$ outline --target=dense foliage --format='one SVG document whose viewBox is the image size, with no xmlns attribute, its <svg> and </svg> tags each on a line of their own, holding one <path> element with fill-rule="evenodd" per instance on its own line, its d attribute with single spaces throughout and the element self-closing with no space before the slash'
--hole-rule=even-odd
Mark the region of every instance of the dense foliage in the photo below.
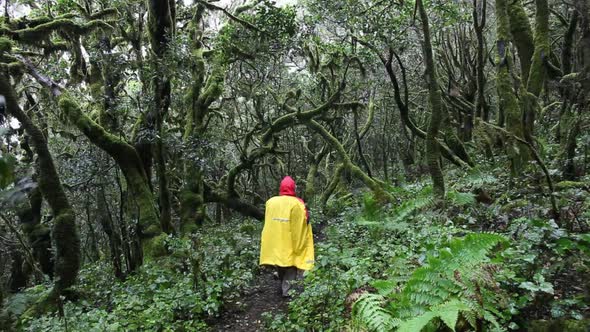
<svg viewBox="0 0 590 332">
<path fill-rule="evenodd" d="M 552 319 L 560 323 L 552 328 L 583 332 L 587 327 L 583 320 L 588 314 L 587 284 L 589 240 L 588 233 L 581 234 L 561 228 L 551 219 L 526 216 L 543 207 L 544 200 L 529 193 L 531 200 L 523 199 L 513 202 L 502 201 L 489 205 L 477 203 L 473 194 L 457 191 L 453 196 L 463 198 L 452 200 L 445 210 L 433 206 L 429 187 L 409 185 L 393 190 L 406 201 L 396 209 L 382 211 L 372 208 L 371 200 L 343 203 L 347 208 L 337 216 L 333 217 L 324 231 L 326 238 L 318 247 L 318 267 L 305 278 L 305 292 L 290 303 L 289 315 L 270 318 L 266 326 L 276 331 L 319 330 L 339 331 L 343 329 L 364 327 L 378 331 L 391 330 L 395 327 L 402 331 L 436 330 L 445 324 L 455 330 L 475 330 L 485 326 L 493 330 L 532 328 L 551 329 L 550 323 L 541 323 L 542 319 Z M 495 195 L 504 191 L 502 169 L 478 172 L 459 178 L 452 178 L 454 185 L 463 188 L 486 185 Z M 580 189 L 566 188 L 559 195 L 565 200 L 574 200 Z M 583 204 L 590 204 L 586 198 Z"/>
<path fill-rule="evenodd" d="M 298 183 L 298 195 L 307 201 L 316 238 L 316 265 L 302 281 L 303 291 L 289 302 L 287 312 L 278 306 L 250 325 L 277 331 L 559 330 L 586 331 L 589 325 L 590 181 L 589 172 L 590 114 L 590 0 L 402 0 L 398 1 L 286 0 L 46 0 L 0 0 L 0 197 L 0 330 L 109 330 L 198 331 L 218 328 L 220 319 L 249 310 L 251 292 L 273 277 L 257 264 L 265 201 L 276 194 L 280 178 L 290 174 Z"/>
</svg>

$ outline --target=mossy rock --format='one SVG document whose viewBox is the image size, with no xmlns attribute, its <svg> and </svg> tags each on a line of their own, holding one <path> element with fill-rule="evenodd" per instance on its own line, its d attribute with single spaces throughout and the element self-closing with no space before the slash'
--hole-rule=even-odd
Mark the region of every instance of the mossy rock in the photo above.
<svg viewBox="0 0 590 332">
<path fill-rule="evenodd" d="M 562 181 L 556 184 L 555 185 L 555 189 L 561 191 L 561 190 L 576 189 L 584 189 L 588 188 L 588 184 L 584 182 L 570 181 Z"/>
<path fill-rule="evenodd" d="M 512 201 L 502 206 L 501 211 L 505 213 L 515 209 L 525 207 L 531 203 L 528 200 L 524 199 L 518 199 L 513 201 Z"/>
<path fill-rule="evenodd" d="M 150 239 L 145 240 L 143 248 L 145 256 L 149 258 L 154 258 L 163 257 L 168 255 L 168 251 L 166 245 L 166 240 L 168 235 L 162 232 L 161 234 Z"/>
<path fill-rule="evenodd" d="M 572 332 L 585 332 L 590 331 L 590 319 L 578 320 L 568 320 L 564 319 L 562 320 L 540 320 L 532 321 L 530 325 L 527 329 L 527 331 L 534 332 L 551 332 L 555 331 Z"/>
</svg>

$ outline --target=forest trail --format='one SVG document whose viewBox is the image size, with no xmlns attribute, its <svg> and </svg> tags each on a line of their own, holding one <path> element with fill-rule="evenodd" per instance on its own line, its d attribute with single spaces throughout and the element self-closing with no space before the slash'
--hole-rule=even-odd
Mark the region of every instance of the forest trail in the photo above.
<svg viewBox="0 0 590 332">
<path fill-rule="evenodd" d="M 238 332 L 263 331 L 263 313 L 269 312 L 275 315 L 288 312 L 288 306 L 290 299 L 282 297 L 280 291 L 280 284 L 277 273 L 271 268 L 262 268 L 256 277 L 251 286 L 242 297 L 235 301 L 230 303 L 218 319 L 217 318 L 211 326 L 211 331 L 218 332 L 227 331 Z M 326 237 L 323 231 L 325 224 L 319 223 L 313 228 L 314 236 L 314 242 L 316 245 Z"/>
<path fill-rule="evenodd" d="M 279 281 L 272 269 L 262 269 L 259 273 L 250 289 L 238 300 L 230 303 L 228 307 L 212 326 L 212 331 L 234 331 L 238 332 L 255 331 L 261 331 L 263 325 L 262 318 L 262 314 L 266 312 L 271 312 L 275 315 L 282 312 L 287 312 L 288 308 L 288 299 L 284 299 L 279 292 Z"/>
</svg>

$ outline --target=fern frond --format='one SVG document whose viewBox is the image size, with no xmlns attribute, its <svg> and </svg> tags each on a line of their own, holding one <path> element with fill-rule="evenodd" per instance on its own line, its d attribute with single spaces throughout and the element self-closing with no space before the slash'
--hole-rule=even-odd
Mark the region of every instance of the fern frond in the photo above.
<svg viewBox="0 0 590 332">
<path fill-rule="evenodd" d="M 413 272 L 405 284 L 402 292 L 394 296 L 395 300 L 390 303 L 387 310 L 382 306 L 385 299 L 383 295 L 365 294 L 357 301 L 353 307 L 355 317 L 365 326 L 373 331 L 388 331 L 398 326 L 398 331 L 407 332 L 418 332 L 426 326 L 435 322 L 443 323 L 453 330 L 461 313 L 472 326 L 476 325 L 477 318 L 483 318 L 494 325 L 498 324 L 496 318 L 499 314 L 493 307 L 489 307 L 484 303 L 483 307 L 472 299 L 481 298 L 481 286 L 491 283 L 491 275 L 483 270 L 490 267 L 488 255 L 498 244 L 508 241 L 505 237 L 492 233 L 473 233 L 461 238 L 453 239 L 446 248 L 439 251 L 437 255 L 431 255 L 426 259 L 427 263 Z M 390 295 L 397 282 L 380 281 L 376 284 L 382 294 Z M 406 319 L 401 321 L 395 318 Z"/>
<path fill-rule="evenodd" d="M 460 192 L 453 190 L 451 190 L 447 192 L 447 200 L 448 200 L 455 205 L 462 206 L 470 206 L 475 204 L 476 203 L 475 196 L 471 193 L 466 193 Z"/>
<path fill-rule="evenodd" d="M 467 280 L 479 270 L 474 267 L 479 266 L 487 260 L 487 254 L 499 243 L 507 241 L 505 237 L 491 233 L 474 233 L 451 241 L 447 250 L 440 250 L 438 257 L 430 256 L 427 260 L 427 265 L 419 268 L 413 273 L 402 291 L 402 295 L 412 303 L 426 309 L 430 306 L 438 305 L 448 300 L 453 294 L 457 294 L 461 291 L 463 283 L 455 279 L 463 276 Z"/>
<path fill-rule="evenodd" d="M 484 174 L 480 169 L 475 168 L 470 171 L 467 175 L 458 181 L 454 186 L 456 188 L 480 188 L 484 186 L 484 185 L 496 183 L 499 179 L 489 174 Z"/>
<path fill-rule="evenodd" d="M 393 223 L 397 223 L 405 221 L 411 215 L 416 211 L 427 207 L 433 204 L 434 200 L 432 194 L 432 187 L 425 187 L 413 198 L 407 200 L 399 206 L 393 211 L 393 218 L 389 221 Z"/>
<path fill-rule="evenodd" d="M 390 312 L 381 306 L 384 301 L 384 297 L 380 295 L 365 293 L 353 304 L 353 316 L 371 331 L 390 331 L 399 324 L 399 320 L 394 318 Z"/>
<path fill-rule="evenodd" d="M 397 332 L 419 332 L 429 323 L 437 316 L 432 312 L 427 312 L 407 321 L 403 321 L 399 326 Z"/>
<path fill-rule="evenodd" d="M 398 332 L 419 332 L 434 319 L 438 318 L 453 331 L 454 331 L 460 312 L 472 311 L 465 303 L 464 303 L 457 299 L 453 299 L 449 301 L 436 306 L 433 306 L 430 311 L 423 313 L 423 314 L 403 322 L 399 325 Z"/>
</svg>

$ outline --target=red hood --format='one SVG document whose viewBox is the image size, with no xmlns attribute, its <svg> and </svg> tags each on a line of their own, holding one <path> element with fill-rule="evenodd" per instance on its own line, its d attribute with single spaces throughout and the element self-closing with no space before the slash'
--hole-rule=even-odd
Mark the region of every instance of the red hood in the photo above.
<svg viewBox="0 0 590 332">
<path fill-rule="evenodd" d="M 295 196 L 296 195 L 295 191 L 296 187 L 295 181 L 289 176 L 287 176 L 282 179 L 280 186 L 279 193 L 281 195 Z"/>
</svg>

